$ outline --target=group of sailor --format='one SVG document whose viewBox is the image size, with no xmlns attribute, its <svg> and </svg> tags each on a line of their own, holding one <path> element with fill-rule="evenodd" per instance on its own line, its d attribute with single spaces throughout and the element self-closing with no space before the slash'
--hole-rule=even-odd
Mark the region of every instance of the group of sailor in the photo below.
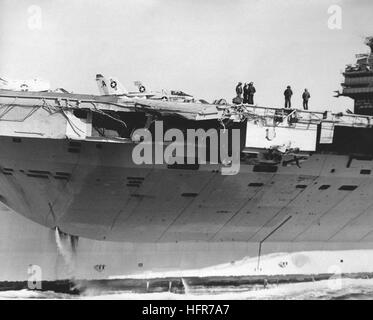
<svg viewBox="0 0 373 320">
<path fill-rule="evenodd" d="M 238 82 L 236 89 L 236 96 L 233 100 L 233 103 L 238 104 L 244 103 L 245 104 L 254 104 L 254 94 L 257 92 L 252 82 L 246 83 L 242 87 L 242 82 Z M 285 104 L 284 108 L 291 108 L 291 100 L 293 93 L 290 85 L 284 90 Z M 303 104 L 303 109 L 308 111 L 308 102 L 311 97 L 307 87 L 302 94 Z"/>
<path fill-rule="evenodd" d="M 254 95 L 256 91 L 255 86 L 254 88 L 253 82 L 245 83 L 243 87 L 242 86 L 242 81 L 241 83 L 240 81 L 236 87 L 236 92 L 237 96 L 235 101 L 233 102 L 236 103 L 240 100 L 239 104 L 240 103 L 249 104 L 254 104 Z M 242 96 L 243 94 L 243 98 L 242 100 Z"/>
</svg>

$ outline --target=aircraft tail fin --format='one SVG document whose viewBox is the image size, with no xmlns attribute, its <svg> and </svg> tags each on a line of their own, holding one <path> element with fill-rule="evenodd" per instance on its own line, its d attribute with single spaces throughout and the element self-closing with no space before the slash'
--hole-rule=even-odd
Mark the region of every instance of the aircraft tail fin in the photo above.
<svg viewBox="0 0 373 320">
<path fill-rule="evenodd" d="M 102 75 L 101 74 L 97 74 L 96 76 L 96 80 L 100 94 L 103 95 L 126 95 L 128 92 L 125 88 L 119 81 L 117 78 L 113 77 L 106 78 Z"/>
<path fill-rule="evenodd" d="M 141 81 L 134 81 L 134 85 L 137 87 L 139 92 L 142 93 L 146 92 L 147 91 L 146 88 Z"/>
</svg>

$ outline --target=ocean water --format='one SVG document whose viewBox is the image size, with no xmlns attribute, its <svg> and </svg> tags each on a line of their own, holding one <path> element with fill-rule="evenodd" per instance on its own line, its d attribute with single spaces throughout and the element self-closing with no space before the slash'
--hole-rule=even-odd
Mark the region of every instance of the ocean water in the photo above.
<svg viewBox="0 0 373 320">
<path fill-rule="evenodd" d="M 186 286 L 184 292 L 180 293 L 168 291 L 145 293 L 133 292 L 130 290 L 121 290 L 116 286 L 111 287 L 106 285 L 100 286 L 95 285 L 91 287 L 88 285 L 77 294 L 61 293 L 53 291 L 36 291 L 28 289 L 0 291 L 0 299 L 95 299 L 104 300 L 111 299 L 116 300 L 120 299 L 129 300 L 204 300 L 212 300 L 216 299 L 231 300 L 254 300 L 258 299 L 271 300 L 285 300 L 289 299 L 296 300 L 339 300 L 373 299 L 373 279 L 351 279 L 346 278 L 339 279 L 303 282 L 280 284 L 270 284 L 264 287 L 264 285 L 244 286 L 237 285 L 233 286 L 204 286 L 202 285 L 190 287 Z"/>
<path fill-rule="evenodd" d="M 27 282 L 0 282 L 0 299 L 103 299 L 148 300 L 252 300 L 260 299 L 269 300 L 284 300 L 289 299 L 306 300 L 315 299 L 326 300 L 343 299 L 347 300 L 356 299 L 373 299 L 373 273 L 370 266 L 373 258 L 373 251 L 350 250 L 329 252 L 319 251 L 268 254 L 262 257 L 260 270 L 256 272 L 257 258 L 246 257 L 241 260 L 194 270 L 154 271 L 128 275 L 115 275 L 99 280 L 74 280 L 42 281 L 42 290 L 28 290 Z M 68 266 L 73 270 L 74 264 L 71 259 L 72 255 L 65 253 L 63 238 L 58 243 Z"/>
</svg>

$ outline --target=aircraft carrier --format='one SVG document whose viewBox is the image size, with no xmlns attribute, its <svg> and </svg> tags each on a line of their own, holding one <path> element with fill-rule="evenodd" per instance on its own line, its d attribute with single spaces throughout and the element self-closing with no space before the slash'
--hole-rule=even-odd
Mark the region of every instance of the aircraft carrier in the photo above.
<svg viewBox="0 0 373 320">
<path fill-rule="evenodd" d="M 318 112 L 247 105 L 213 104 L 77 94 L 54 92 L 0 91 L 0 199 L 2 206 L 0 213 L 0 281 L 27 280 L 29 265 L 39 266 L 44 280 L 66 279 L 72 276 L 78 279 L 102 279 L 128 275 L 198 269 L 226 263 L 233 265 L 244 258 L 259 259 L 247 268 L 247 274 L 328 273 L 330 266 L 339 265 L 347 272 L 372 272 L 373 224 L 373 39 L 368 38 L 371 54 L 358 56 L 357 64 L 346 66 L 342 95 L 355 99 L 354 113 Z M 230 166 L 221 159 L 203 164 L 135 164 L 132 158 L 133 149 L 140 143 L 133 135 L 134 129 L 145 128 L 152 132 L 155 120 L 162 120 L 166 128 L 218 128 L 229 131 L 240 129 L 240 171 L 236 174 L 221 174 Z M 302 253 L 292 260 L 282 258 L 269 268 L 261 257 L 271 253 L 283 254 Z"/>
</svg>

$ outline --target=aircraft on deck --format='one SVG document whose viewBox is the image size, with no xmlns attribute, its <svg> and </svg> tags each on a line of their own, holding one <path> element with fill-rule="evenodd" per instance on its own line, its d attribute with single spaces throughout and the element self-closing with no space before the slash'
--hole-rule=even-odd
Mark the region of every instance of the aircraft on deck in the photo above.
<svg viewBox="0 0 373 320">
<path fill-rule="evenodd" d="M 2 77 L 1 79 L 0 77 L 0 90 L 22 91 L 42 92 L 50 90 L 50 83 L 47 81 L 40 79 L 37 78 L 25 80 L 13 80 Z"/>
<path fill-rule="evenodd" d="M 136 86 L 139 91 L 128 91 L 116 77 L 111 77 L 107 78 L 100 74 L 96 74 L 96 80 L 100 94 L 103 95 L 113 95 L 126 97 L 131 98 L 144 98 L 148 99 L 168 101 L 186 102 L 209 103 L 205 100 L 201 99 L 197 99 L 191 95 L 179 90 L 167 90 L 163 89 L 160 91 L 149 91 L 141 81 L 134 81 L 135 88 Z"/>
<path fill-rule="evenodd" d="M 138 89 L 138 91 L 128 91 L 116 77 L 111 77 L 107 78 L 100 74 L 96 74 L 96 80 L 98 87 L 100 95 L 113 95 L 126 97 L 131 98 L 150 98 L 162 93 L 156 92 L 151 92 L 147 91 L 144 85 L 139 81 L 133 82 Z"/>
</svg>

